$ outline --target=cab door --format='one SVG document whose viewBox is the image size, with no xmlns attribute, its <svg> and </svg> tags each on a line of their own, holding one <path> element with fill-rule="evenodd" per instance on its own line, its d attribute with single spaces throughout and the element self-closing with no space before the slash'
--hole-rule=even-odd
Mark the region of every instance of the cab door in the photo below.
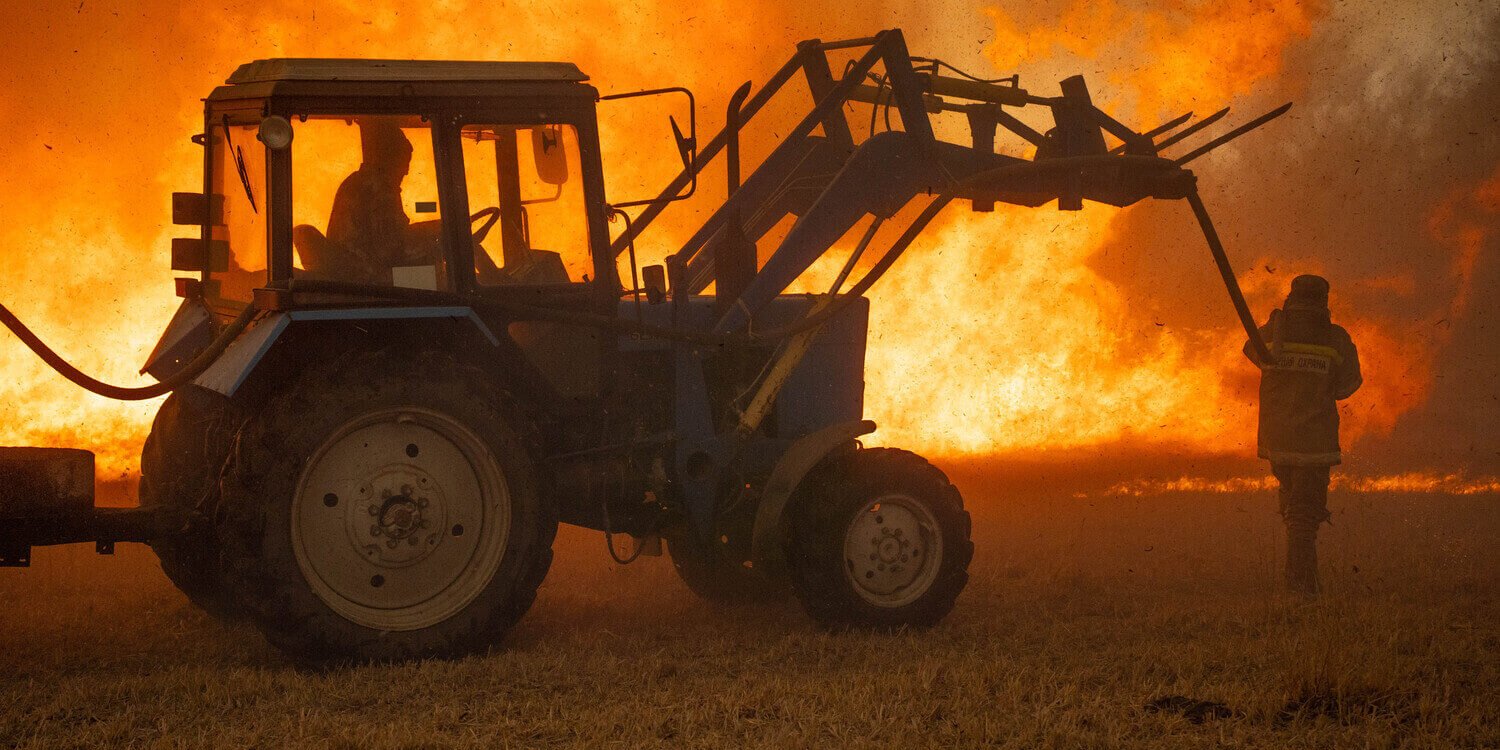
<svg viewBox="0 0 1500 750">
<path fill-rule="evenodd" d="M 466 280 L 476 294 L 540 307 L 612 315 L 619 288 L 611 264 L 600 260 L 607 253 L 602 188 L 598 180 L 596 136 L 588 121 L 540 121 L 536 118 L 472 117 L 452 119 L 445 138 L 455 159 L 462 204 L 468 225 L 456 231 L 464 251 L 454 254 L 454 264 L 464 264 Z M 605 385 L 604 361 L 612 339 L 597 327 L 536 319 L 511 311 L 486 310 L 481 312 L 496 334 L 505 333 L 563 407 L 597 404 Z"/>
</svg>

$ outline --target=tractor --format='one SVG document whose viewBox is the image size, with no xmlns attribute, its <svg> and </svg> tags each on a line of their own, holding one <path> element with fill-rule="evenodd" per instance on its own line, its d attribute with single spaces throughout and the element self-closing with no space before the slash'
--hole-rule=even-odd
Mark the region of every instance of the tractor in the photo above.
<svg viewBox="0 0 1500 750">
<path fill-rule="evenodd" d="M 173 222 L 196 230 L 170 247 L 180 306 L 142 369 L 160 382 L 136 389 L 102 384 L 70 366 L 3 307 L 0 319 L 61 374 L 92 391 L 124 400 L 165 396 L 142 451 L 139 508 L 94 508 L 92 453 L 66 448 L 0 448 L 0 564 L 27 565 L 34 545 L 91 542 L 104 554 L 120 541 L 149 543 L 171 581 L 207 612 L 251 621 L 275 647 L 310 663 L 461 656 L 494 645 L 529 608 L 548 570 L 559 522 L 601 531 L 618 563 L 665 552 L 687 587 L 708 600 L 733 603 L 795 596 L 814 621 L 831 628 L 926 628 L 946 617 L 966 583 L 973 549 L 963 498 L 941 470 L 907 450 L 864 446 L 863 376 L 870 289 L 942 208 L 959 199 L 987 212 L 998 204 L 1078 210 L 1085 199 L 1123 207 L 1148 197 L 1191 202 L 1246 330 L 1254 325 L 1185 162 L 1285 111 L 1285 107 L 1173 160 L 1158 154 L 1224 114 L 1183 127 L 1191 114 L 1138 133 L 1096 108 L 1081 77 L 1062 80 L 1058 96 L 1033 95 L 1015 80 L 978 80 L 939 60 L 911 57 L 899 29 L 859 40 L 806 42 L 752 97 L 749 83 L 731 96 L 722 131 L 700 145 L 691 91 L 679 87 L 602 96 L 572 63 L 268 58 L 243 65 L 205 99 L 202 191 L 173 194 Z M 596 108 L 632 96 L 682 97 L 691 114 L 686 130 L 669 121 L 682 169 L 653 199 L 606 196 Z M 636 245 L 667 206 L 696 192 L 700 176 L 721 158 L 729 194 L 665 263 L 640 267 Z M 773 96 L 800 75 L 813 106 L 741 180 L 740 133 Z M 788 293 L 792 283 L 847 235 L 860 237 L 825 293 Z M 934 134 L 933 117 L 944 113 L 965 118 L 969 142 L 951 143 Z M 908 222 L 879 257 L 861 259 L 885 220 Z M 1035 151 L 1030 159 L 997 152 L 997 127 Z M 1038 131 L 1007 110 L 1048 110 L 1053 127 Z"/>
</svg>

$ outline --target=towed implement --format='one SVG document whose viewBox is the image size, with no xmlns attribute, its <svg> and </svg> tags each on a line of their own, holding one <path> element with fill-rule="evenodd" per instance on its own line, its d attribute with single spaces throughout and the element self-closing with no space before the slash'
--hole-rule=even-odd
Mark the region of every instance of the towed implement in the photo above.
<svg viewBox="0 0 1500 750">
<path fill-rule="evenodd" d="M 0 320 L 69 380 L 112 398 L 165 398 L 142 454 L 139 509 L 94 508 L 92 454 L 70 449 L 0 448 L 0 564 L 28 565 L 33 546 L 93 541 L 102 553 L 121 541 L 150 543 L 174 584 L 209 612 L 251 620 L 273 644 L 306 661 L 389 659 L 465 654 L 495 643 L 528 609 L 549 566 L 558 522 L 602 531 L 616 561 L 667 551 L 686 585 L 709 600 L 744 601 L 795 595 L 815 620 L 830 627 L 929 626 L 947 615 L 965 584 L 973 547 L 962 496 L 939 469 L 909 451 L 864 447 L 863 376 L 869 290 L 941 210 L 958 199 L 983 212 L 1002 204 L 1079 210 L 1085 199 L 1123 207 L 1149 197 L 1190 202 L 1244 326 L 1255 327 L 1185 163 L 1285 111 L 1284 107 L 1173 159 L 1159 153 L 1217 120 L 1183 118 L 1137 133 L 1095 108 L 1082 78 L 1067 78 L 1055 97 L 961 75 L 940 61 L 910 57 L 899 30 L 842 42 L 805 41 L 759 91 L 744 85 L 731 99 L 724 129 L 706 142 L 670 123 L 684 168 L 654 199 L 606 197 L 595 108 L 631 96 L 693 97 L 680 87 L 602 97 L 577 67 L 564 63 L 269 59 L 243 65 L 205 100 L 203 190 L 173 195 L 173 221 L 199 232 L 171 247 L 181 305 L 143 369 L 160 382 L 140 389 L 109 386 L 73 369 L 3 307 Z M 667 205 L 693 194 L 715 161 L 723 162 L 729 194 L 663 265 L 639 266 L 636 249 Z M 786 84 L 801 75 L 815 102 L 800 122 L 741 177 L 740 133 Z M 865 228 L 825 294 L 788 294 L 791 284 L 861 223 Z M 953 144 L 934 135 L 935 116 L 962 116 L 969 140 Z M 1001 131 L 1035 148 L 1029 160 L 996 151 Z M 871 247 L 884 221 L 907 222 L 878 258 Z M 1053 126 L 1037 131 L 1010 110 L 1046 110 Z"/>
</svg>

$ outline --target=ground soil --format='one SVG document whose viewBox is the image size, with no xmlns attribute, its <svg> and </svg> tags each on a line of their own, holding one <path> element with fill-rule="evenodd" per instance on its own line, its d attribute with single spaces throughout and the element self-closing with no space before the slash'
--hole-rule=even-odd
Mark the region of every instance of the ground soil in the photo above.
<svg viewBox="0 0 1500 750">
<path fill-rule="evenodd" d="M 83 547 L 38 550 L 32 569 L 0 572 L 0 747 L 611 747 L 1121 747 L 1148 746 L 1371 747 L 1500 747 L 1500 500 L 1492 496 L 1334 495 L 1334 525 L 1323 530 L 1326 596 L 1312 604 L 1278 594 L 1278 527 L 1271 493 L 1082 498 L 1056 489 L 1026 490 L 971 471 L 954 475 L 974 512 L 977 548 L 972 581 L 949 619 L 931 631 L 886 635 L 821 633 L 794 605 L 718 608 L 692 598 L 660 557 L 622 568 L 608 561 L 600 535 L 567 529 L 536 605 L 500 650 L 463 660 L 312 672 L 295 668 L 246 626 L 220 624 L 191 607 L 167 582 L 148 549 L 127 545 L 105 559 Z"/>
</svg>

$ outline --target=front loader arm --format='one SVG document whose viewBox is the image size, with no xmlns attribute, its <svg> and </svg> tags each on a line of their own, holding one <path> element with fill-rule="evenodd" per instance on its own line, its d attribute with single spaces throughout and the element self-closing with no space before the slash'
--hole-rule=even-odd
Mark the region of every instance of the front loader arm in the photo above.
<svg viewBox="0 0 1500 750">
<path fill-rule="evenodd" d="M 756 312 L 785 289 L 863 217 L 871 215 L 884 219 L 891 218 L 921 193 L 937 193 L 957 181 L 990 169 L 1025 161 L 998 154 L 982 154 L 964 147 L 937 141 L 923 141 L 905 132 L 892 131 L 873 136 L 859 146 L 798 221 L 741 295 L 739 304 L 732 306 L 716 325 L 716 332 L 736 331 L 746 326 Z"/>
<path fill-rule="evenodd" d="M 1183 164 L 1287 111 L 1280 108 L 1172 161 L 1157 153 L 1223 116 L 1223 111 L 1181 130 L 1191 113 L 1148 131 L 1136 132 L 1095 107 L 1081 76 L 1060 82 L 1061 96 L 1043 98 L 1020 88 L 1015 78 L 1003 83 L 943 76 L 941 61 L 910 57 L 900 30 L 887 30 L 867 39 L 833 42 L 808 41 L 743 107 L 732 112 L 727 126 L 612 246 L 617 255 L 630 246 L 679 190 L 736 141 L 739 128 L 800 70 L 816 100 L 815 106 L 668 262 L 676 295 L 698 294 L 716 281 L 720 314 L 712 330 L 717 334 L 755 333 L 754 316 L 865 216 L 890 219 L 922 193 L 938 195 L 937 201 L 968 200 L 976 211 L 990 211 L 996 202 L 1035 208 L 1055 199 L 1060 210 L 1079 210 L 1084 199 L 1123 207 L 1147 198 L 1190 199 L 1237 312 L 1251 331 L 1255 327 L 1227 259 L 1196 196 L 1195 177 Z M 738 283 L 720 277 L 721 268 L 755 266 L 755 243 L 788 214 L 799 217 L 789 233 L 750 280 Z M 930 115 L 947 112 L 965 115 L 970 129 L 970 144 L 949 143 L 935 138 Z M 843 109 L 852 101 L 873 105 L 870 136 L 857 143 Z M 995 138 L 999 129 L 1035 147 L 1034 159 L 997 154 Z M 1006 110 L 1037 106 L 1050 110 L 1054 127 L 1040 133 Z M 829 51 L 865 49 L 836 79 L 830 72 Z M 924 211 L 891 253 L 900 254 L 935 212 Z M 898 115 L 901 129 L 874 133 L 875 114 Z M 722 264 L 716 261 L 725 253 L 749 253 Z M 1109 149 L 1106 135 L 1120 142 Z"/>
<path fill-rule="evenodd" d="M 1061 81 L 1061 96 L 1038 97 L 1017 84 L 942 76 L 943 62 L 909 57 L 900 31 L 888 30 L 868 39 L 827 43 L 811 40 L 752 97 L 744 86 L 732 101 L 725 126 L 611 245 L 616 257 L 625 252 L 677 194 L 721 154 L 737 160 L 738 131 L 799 71 L 804 73 L 816 104 L 740 185 L 738 163 L 728 164 L 730 196 L 667 262 L 673 305 L 676 481 L 690 518 L 705 539 L 713 537 L 723 470 L 736 464 L 819 329 L 867 292 L 944 208 L 955 200 L 968 200 L 975 211 L 992 211 L 997 202 L 1033 208 L 1055 200 L 1060 210 L 1080 210 L 1085 199 L 1122 207 L 1149 197 L 1190 201 L 1242 323 L 1253 333 L 1255 325 L 1185 162 L 1286 111 L 1279 109 L 1174 161 L 1158 152 L 1205 128 L 1223 112 L 1188 127 L 1190 113 L 1146 132 L 1133 131 L 1095 107 L 1081 77 Z M 757 315 L 866 216 L 874 218 L 831 289 L 797 321 L 775 327 L 757 323 Z M 748 382 L 733 382 L 733 415 L 711 402 L 705 368 L 706 358 L 733 354 L 744 344 L 774 347 L 772 361 Z M 934 196 L 855 282 L 848 279 L 882 222 L 896 217 L 923 194 Z M 931 114 L 962 113 L 970 128 L 969 144 L 946 142 L 934 136 Z M 798 217 L 789 232 L 757 268 L 758 242 L 789 214 Z M 713 283 L 716 288 L 712 316 L 688 321 L 685 302 Z M 856 139 L 845 108 L 853 101 L 871 105 L 869 135 Z M 1027 107 L 1049 109 L 1053 126 L 1042 133 L 1006 110 Z M 996 136 L 1003 132 L 1035 148 L 1030 159 L 996 152 Z M 835 78 L 830 71 L 830 51 L 863 49 Z"/>
</svg>

